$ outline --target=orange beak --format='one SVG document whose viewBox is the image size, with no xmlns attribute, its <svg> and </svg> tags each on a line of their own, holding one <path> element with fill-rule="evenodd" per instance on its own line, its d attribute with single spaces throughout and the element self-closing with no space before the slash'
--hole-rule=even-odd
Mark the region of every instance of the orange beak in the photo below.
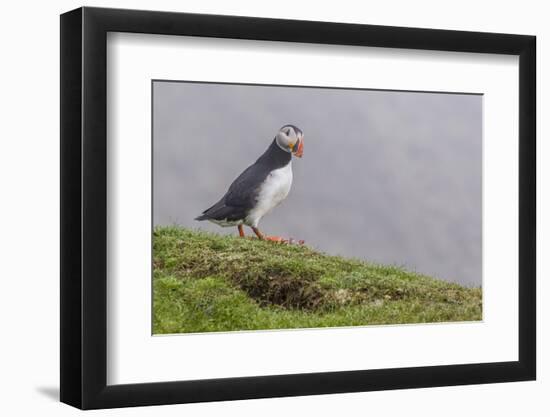
<svg viewBox="0 0 550 417">
<path fill-rule="evenodd" d="M 294 151 L 294 155 L 300 158 L 303 156 L 303 137 L 302 139 L 298 141 L 297 148 L 295 152 Z"/>
</svg>

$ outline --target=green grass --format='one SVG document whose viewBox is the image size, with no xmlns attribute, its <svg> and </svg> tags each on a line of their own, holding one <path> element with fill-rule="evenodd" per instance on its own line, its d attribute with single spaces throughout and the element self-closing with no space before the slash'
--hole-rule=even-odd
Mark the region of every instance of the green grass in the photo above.
<svg viewBox="0 0 550 417">
<path fill-rule="evenodd" d="M 153 330 L 155 334 L 246 330 L 323 327 L 482 320 L 481 288 L 467 288 L 410 272 L 398 267 L 378 265 L 319 253 L 305 246 L 285 245 L 234 236 L 224 236 L 174 227 L 163 227 L 154 229 L 154 271 L 153 275 L 154 305 Z"/>
</svg>

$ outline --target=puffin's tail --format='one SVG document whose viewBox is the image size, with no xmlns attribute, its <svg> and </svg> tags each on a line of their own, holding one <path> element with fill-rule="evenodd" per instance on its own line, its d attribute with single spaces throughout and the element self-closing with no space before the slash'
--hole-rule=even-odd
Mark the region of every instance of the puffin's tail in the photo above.
<svg viewBox="0 0 550 417">
<path fill-rule="evenodd" d="M 202 214 L 198 216 L 193 220 L 199 221 L 208 220 L 213 218 L 213 215 L 220 206 L 223 206 L 223 201 L 221 200 L 215 204 L 205 210 L 201 213 Z"/>
</svg>

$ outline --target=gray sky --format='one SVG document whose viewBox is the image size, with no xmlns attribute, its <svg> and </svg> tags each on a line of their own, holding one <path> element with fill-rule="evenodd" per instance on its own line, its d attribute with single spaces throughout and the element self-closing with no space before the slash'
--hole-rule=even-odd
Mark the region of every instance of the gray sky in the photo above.
<svg viewBox="0 0 550 417">
<path fill-rule="evenodd" d="M 477 95 L 258 86 L 173 82 L 154 82 L 153 115 L 153 141 L 154 225 L 174 224 L 224 233 L 237 234 L 236 228 L 223 228 L 207 222 L 197 222 L 192 219 L 220 198 L 235 177 L 263 153 L 280 127 L 288 123 L 296 125 L 304 131 L 304 157 L 293 161 L 294 183 L 288 198 L 261 221 L 260 229 L 268 234 L 305 239 L 308 245 L 328 253 L 360 258 L 377 263 L 398 265 L 443 279 L 469 285 L 481 285 L 481 202 L 482 97 Z"/>
</svg>

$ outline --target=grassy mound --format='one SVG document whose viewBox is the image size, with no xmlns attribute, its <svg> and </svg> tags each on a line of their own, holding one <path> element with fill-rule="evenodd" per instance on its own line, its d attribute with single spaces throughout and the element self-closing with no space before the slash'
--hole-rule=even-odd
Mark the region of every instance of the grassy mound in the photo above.
<svg viewBox="0 0 550 417">
<path fill-rule="evenodd" d="M 406 271 L 398 267 L 377 265 L 319 253 L 305 246 L 283 245 L 250 238 L 243 239 L 233 236 L 223 236 L 174 227 L 155 228 L 153 248 L 154 275 L 153 273 L 154 306 L 153 330 L 154 334 L 267 329 L 326 327 L 384 324 L 482 320 L 481 288 L 467 288 Z"/>
</svg>

